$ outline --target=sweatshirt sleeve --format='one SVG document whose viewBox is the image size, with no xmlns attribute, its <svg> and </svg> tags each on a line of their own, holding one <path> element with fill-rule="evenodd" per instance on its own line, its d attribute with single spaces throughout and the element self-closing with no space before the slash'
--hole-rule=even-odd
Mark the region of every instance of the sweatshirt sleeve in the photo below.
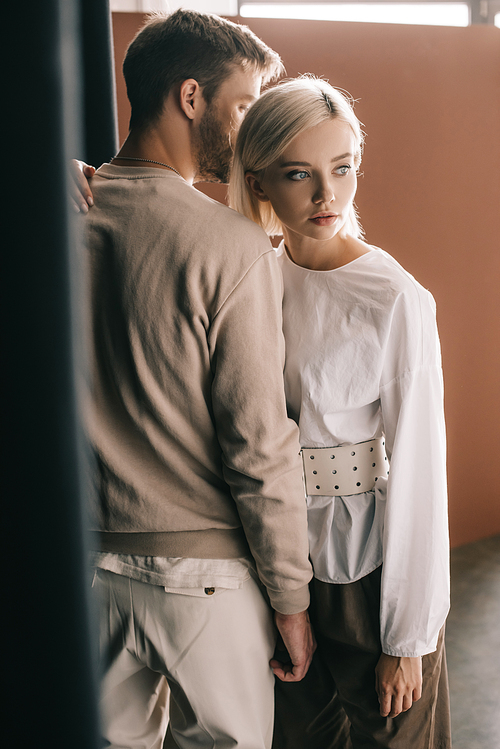
<svg viewBox="0 0 500 749">
<path fill-rule="evenodd" d="M 449 611 L 449 556 L 446 472 L 446 446 L 443 401 L 443 383 L 434 302 L 430 295 L 422 290 L 417 299 L 417 304 L 400 301 L 395 310 L 390 340 L 389 363 L 386 375 L 395 375 L 381 387 L 381 405 L 390 469 L 384 530 L 381 611 L 381 639 L 383 651 L 389 655 L 414 657 L 433 652 L 436 648 L 438 635 Z"/>
<path fill-rule="evenodd" d="M 231 489 L 260 579 L 266 588 L 273 608 L 285 614 L 297 613 L 306 609 L 309 603 L 308 583 L 312 576 L 308 555 L 307 514 L 299 451 L 298 428 L 287 416 L 283 383 L 284 343 L 282 328 L 282 281 L 275 254 L 272 250 L 258 258 L 215 315 L 209 333 L 209 341 L 213 374 L 212 399 L 216 429 L 222 452 L 224 477 Z"/>
</svg>

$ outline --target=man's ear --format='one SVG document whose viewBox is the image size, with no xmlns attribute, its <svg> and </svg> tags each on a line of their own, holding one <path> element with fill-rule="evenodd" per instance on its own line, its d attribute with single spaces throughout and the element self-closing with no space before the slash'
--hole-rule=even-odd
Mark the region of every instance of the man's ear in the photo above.
<svg viewBox="0 0 500 749">
<path fill-rule="evenodd" d="M 261 202 L 268 202 L 269 199 L 262 187 L 259 180 L 255 174 L 251 172 L 247 172 L 245 175 L 245 181 L 253 195 Z"/>
<path fill-rule="evenodd" d="M 179 104 L 183 112 L 189 119 L 194 120 L 196 116 L 200 114 L 200 107 L 203 107 L 202 112 L 206 104 L 199 83 L 194 79 L 187 79 L 181 83 L 179 93 Z"/>
</svg>

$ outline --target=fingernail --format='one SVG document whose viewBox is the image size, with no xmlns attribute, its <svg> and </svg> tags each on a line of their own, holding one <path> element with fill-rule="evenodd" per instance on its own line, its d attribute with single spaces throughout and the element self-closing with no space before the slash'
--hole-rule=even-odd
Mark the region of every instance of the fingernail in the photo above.
<svg viewBox="0 0 500 749">
<path fill-rule="evenodd" d="M 87 214 L 89 210 L 89 209 L 86 203 L 82 203 L 81 206 L 81 212 L 85 214 Z"/>
<path fill-rule="evenodd" d="M 94 204 L 93 198 L 90 196 L 88 197 L 87 198 L 87 202 L 89 206 L 93 206 Z"/>
</svg>

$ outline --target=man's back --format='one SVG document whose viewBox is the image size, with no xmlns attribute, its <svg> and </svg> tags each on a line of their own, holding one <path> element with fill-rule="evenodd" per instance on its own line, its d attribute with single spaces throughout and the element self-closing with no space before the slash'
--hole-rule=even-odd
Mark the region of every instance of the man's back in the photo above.
<svg viewBox="0 0 500 749">
<path fill-rule="evenodd" d="M 305 512 L 295 427 L 285 418 L 282 371 L 284 353 L 281 334 L 280 279 L 274 252 L 264 234 L 244 218 L 193 189 L 179 177 L 165 170 L 104 166 L 94 186 L 96 207 L 88 218 L 92 296 L 92 332 L 93 416 L 90 429 L 99 465 L 95 530 L 101 531 L 99 545 L 104 550 L 169 557 L 239 557 L 251 550 L 271 596 L 281 603 L 302 595 L 309 576 L 300 519 Z"/>
</svg>

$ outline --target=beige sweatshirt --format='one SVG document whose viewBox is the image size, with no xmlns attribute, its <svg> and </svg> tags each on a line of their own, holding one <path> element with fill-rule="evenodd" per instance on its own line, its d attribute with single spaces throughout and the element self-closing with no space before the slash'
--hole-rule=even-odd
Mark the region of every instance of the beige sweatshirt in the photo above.
<svg viewBox="0 0 500 749">
<path fill-rule="evenodd" d="M 96 544 L 101 550 L 166 557 L 237 558 L 251 552 L 274 609 L 293 614 L 307 608 L 310 573 L 306 511 L 296 426 L 287 418 L 283 382 L 284 348 L 281 313 L 282 283 L 275 253 L 263 231 L 243 217 L 202 194 L 173 173 L 162 169 L 103 166 L 92 181 L 95 204 L 87 219 L 91 294 L 90 354 L 92 382 L 88 412 L 89 433 L 96 455 L 96 487 L 93 513 Z"/>
</svg>

